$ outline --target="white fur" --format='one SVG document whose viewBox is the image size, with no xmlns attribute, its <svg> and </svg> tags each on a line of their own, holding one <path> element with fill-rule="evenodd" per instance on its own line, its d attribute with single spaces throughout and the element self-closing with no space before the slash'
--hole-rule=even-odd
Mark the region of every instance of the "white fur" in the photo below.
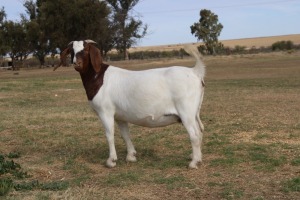
<svg viewBox="0 0 300 200">
<path fill-rule="evenodd" d="M 126 142 L 128 154 L 127 161 L 136 161 L 136 151 L 129 137 L 128 123 L 134 124 L 147 127 L 155 127 L 166 126 L 176 122 L 180 119 L 187 130 L 189 134 L 192 146 L 192 160 L 189 167 L 193 168 L 197 168 L 197 163 L 202 161 L 201 144 L 203 126 L 199 118 L 201 104 L 202 104 L 204 89 L 204 82 L 203 82 L 205 67 L 201 60 L 201 56 L 196 49 L 189 49 L 192 55 L 196 58 L 197 62 L 194 68 L 176 66 L 167 68 L 154 69 L 141 71 L 132 71 L 110 66 L 105 73 L 103 85 L 90 103 L 92 107 L 97 113 L 105 128 L 107 138 L 109 145 L 109 157 L 107 161 L 107 167 L 114 167 L 116 164 L 117 156 L 114 141 L 114 122 L 116 121 L 121 131 L 122 136 Z"/>
<path fill-rule="evenodd" d="M 76 55 L 76 54 L 84 49 L 84 44 L 83 46 L 84 42 L 85 41 L 73 41 L 73 45 L 74 55 Z M 76 63 L 76 56 L 74 56 L 73 61 L 73 63 Z"/>
</svg>

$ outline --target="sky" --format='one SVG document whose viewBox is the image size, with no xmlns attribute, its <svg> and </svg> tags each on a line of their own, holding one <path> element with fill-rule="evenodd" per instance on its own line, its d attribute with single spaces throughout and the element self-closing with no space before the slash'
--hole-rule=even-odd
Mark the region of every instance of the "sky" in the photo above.
<svg viewBox="0 0 300 200">
<path fill-rule="evenodd" d="M 186 43 L 197 42 L 197 38 L 191 34 L 190 26 L 199 21 L 200 18 L 199 13 L 201 9 L 208 9 L 219 16 L 219 21 L 224 27 L 219 38 L 221 40 L 260 37 L 294 34 L 300 34 L 300 28 L 299 24 L 300 18 L 300 0 L 141 0 L 134 8 L 131 14 L 141 20 L 148 25 L 148 32 L 147 36 L 139 41 L 136 46 L 149 46 Z M 25 12 L 23 5 L 23 0 L 0 0 L 0 7 L 4 7 L 5 11 L 7 15 L 7 19 L 15 21 L 20 19 L 20 14 Z"/>
</svg>

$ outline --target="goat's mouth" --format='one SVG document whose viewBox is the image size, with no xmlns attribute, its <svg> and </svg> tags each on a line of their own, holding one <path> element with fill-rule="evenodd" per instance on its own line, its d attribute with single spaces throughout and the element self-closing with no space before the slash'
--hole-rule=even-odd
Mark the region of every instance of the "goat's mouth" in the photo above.
<svg viewBox="0 0 300 200">
<path fill-rule="evenodd" d="M 79 63 L 73 63 L 72 66 L 73 66 L 75 70 L 80 71 L 82 68 Z"/>
</svg>

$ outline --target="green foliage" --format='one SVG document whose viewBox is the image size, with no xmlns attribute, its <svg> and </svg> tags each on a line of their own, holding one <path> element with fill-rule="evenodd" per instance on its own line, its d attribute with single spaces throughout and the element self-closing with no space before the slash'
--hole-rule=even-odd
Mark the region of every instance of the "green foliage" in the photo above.
<svg viewBox="0 0 300 200">
<path fill-rule="evenodd" d="M 191 33 L 196 36 L 198 40 L 203 40 L 205 46 L 201 47 L 203 48 L 210 54 L 215 54 L 218 48 L 221 46 L 218 41 L 218 38 L 223 28 L 223 24 L 219 23 L 218 16 L 209 10 L 204 9 L 200 11 L 200 18 L 199 22 L 194 23 L 190 28 L 191 28 Z"/>
<path fill-rule="evenodd" d="M 183 58 L 183 56 L 188 55 L 183 49 L 179 49 L 181 50 L 163 51 L 139 51 L 133 52 L 129 54 L 129 59 L 132 60 L 137 60 L 150 59 L 169 58 Z M 119 53 L 115 54 L 116 53 L 109 53 L 111 54 L 107 54 L 107 58 L 114 61 L 123 59 L 123 54 Z"/>
<path fill-rule="evenodd" d="M 294 45 L 292 41 L 279 41 L 272 44 L 272 49 L 273 51 L 280 50 L 289 50 L 293 49 Z"/>
<path fill-rule="evenodd" d="M 20 178 L 25 178 L 29 176 L 27 173 L 28 172 L 24 172 L 21 170 L 21 166 L 17 163 L 16 163 L 12 160 L 6 160 L 4 156 L 0 154 L 0 175 L 7 174 L 11 174 L 15 177 Z M 15 154 L 11 154 L 8 156 L 13 156 L 13 157 L 17 155 Z"/>
<path fill-rule="evenodd" d="M 54 191 L 67 189 L 69 186 L 69 182 L 67 181 L 56 181 L 44 183 L 40 183 L 36 180 L 21 182 L 17 182 L 12 178 L 22 179 L 30 177 L 27 173 L 22 170 L 20 165 L 12 160 L 7 160 L 6 157 L 9 158 L 19 158 L 21 153 L 17 152 L 12 152 L 5 156 L 0 154 L 0 173 L 3 177 L 0 178 L 0 196 L 4 196 L 5 195 L 13 188 L 18 191 L 24 191 L 37 189 L 44 190 L 49 190 Z"/>
<path fill-rule="evenodd" d="M 234 51 L 237 52 L 241 53 L 241 52 L 245 51 L 246 47 L 244 46 L 237 45 L 234 47 Z"/>
<path fill-rule="evenodd" d="M 17 183 L 14 185 L 14 189 L 17 191 L 23 191 L 32 190 L 38 187 L 39 183 L 38 181 L 34 180 L 33 181 L 27 182 Z"/>
<path fill-rule="evenodd" d="M 18 22 L 8 21 L 4 21 L 1 28 L 0 33 L 1 36 L 0 41 L 1 49 L 5 49 L 6 50 L 2 53 L 8 53 L 12 60 L 13 64 L 13 69 L 15 69 L 15 65 L 14 64 L 15 60 L 19 60 L 22 61 L 27 58 L 30 52 L 28 43 L 26 39 L 25 23 L 24 21 Z"/>
<path fill-rule="evenodd" d="M 0 196 L 3 196 L 7 194 L 13 186 L 13 181 L 9 178 L 0 178 Z"/>
<path fill-rule="evenodd" d="M 9 53 L 13 60 L 17 58 L 23 60 L 31 52 L 39 61 L 42 67 L 45 63 L 45 56 L 51 54 L 57 53 L 57 49 L 63 50 L 70 41 L 86 39 L 92 39 L 97 42 L 99 47 L 104 55 L 110 50 L 115 47 L 126 56 L 127 49 L 137 42 L 137 40 L 142 38 L 146 35 L 147 27 L 143 22 L 136 17 L 131 15 L 134 6 L 138 4 L 139 0 L 111 0 L 107 1 L 87 0 L 52 0 L 54 1 L 39 0 L 35 1 L 31 0 L 26 0 L 23 5 L 26 9 L 27 16 L 23 13 L 21 22 L 4 21 L 5 15 L 4 8 L 0 12 L 0 22 L 4 28 L 0 31 L 0 53 L 3 54 Z"/>
<path fill-rule="evenodd" d="M 14 189 L 18 191 L 25 191 L 37 189 L 44 190 L 56 191 L 63 190 L 67 189 L 69 186 L 69 182 L 67 181 L 56 181 L 44 183 L 40 183 L 36 180 L 33 180 L 33 181 L 18 183 L 14 185 Z"/>
<path fill-rule="evenodd" d="M 100 43 L 101 38 L 106 39 L 103 37 L 107 34 L 103 34 L 104 30 L 107 29 L 107 23 L 109 11 L 107 7 L 105 2 L 101 1 L 92 0 L 82 0 L 78 1 L 72 0 L 55 0 L 51 1 L 38 0 L 36 3 L 38 12 L 37 13 L 37 21 L 45 35 L 50 41 L 50 45 L 53 51 L 57 48 L 61 50 L 65 48 L 65 47 L 70 41 L 82 39 L 92 39 Z"/>
<path fill-rule="evenodd" d="M 6 156 L 9 158 L 19 158 L 20 156 L 20 152 L 11 152 Z"/>
<path fill-rule="evenodd" d="M 69 182 L 67 181 L 53 181 L 55 182 L 51 182 L 40 184 L 39 187 L 41 190 L 49 190 L 53 191 L 64 190 L 68 188 L 69 186 Z"/>
<path fill-rule="evenodd" d="M 142 21 L 137 18 L 130 15 L 130 11 L 131 13 L 133 9 L 139 2 L 139 0 L 107 0 L 108 3 L 111 7 L 114 12 L 113 16 L 114 20 L 114 25 L 116 28 L 115 43 L 116 41 L 116 49 L 121 53 L 123 53 L 124 59 L 129 59 L 128 56 L 127 49 L 137 42 L 137 40 L 142 38 L 146 35 L 147 31 L 147 25 L 144 25 Z"/>
<path fill-rule="evenodd" d="M 22 171 L 20 165 L 12 160 L 7 160 L 6 157 L 13 158 L 19 157 L 20 154 L 18 153 L 9 153 L 8 156 L 3 156 L 5 155 L 0 154 L 0 175 L 2 176 L 0 179 L 0 196 L 3 196 L 7 194 L 14 185 L 12 178 L 10 177 L 11 175 L 16 178 L 24 178 L 29 177 L 27 173 Z"/>
</svg>

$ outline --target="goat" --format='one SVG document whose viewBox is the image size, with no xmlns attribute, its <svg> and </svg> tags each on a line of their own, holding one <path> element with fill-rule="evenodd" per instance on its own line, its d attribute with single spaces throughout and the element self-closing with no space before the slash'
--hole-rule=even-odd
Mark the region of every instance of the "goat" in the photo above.
<svg viewBox="0 0 300 200">
<path fill-rule="evenodd" d="M 180 122 L 184 125 L 189 135 L 192 147 L 192 152 L 191 156 L 192 160 L 189 164 L 189 168 L 197 168 L 197 164 L 202 161 L 201 145 L 202 141 L 202 134 L 204 127 L 200 119 L 200 110 L 203 99 L 204 91 L 204 82 L 205 66 L 202 61 L 202 57 L 196 48 L 188 47 L 186 50 L 196 59 L 196 63 L 193 68 L 177 66 L 139 71 L 132 71 L 105 64 L 102 61 L 100 50 L 95 47 L 95 42 L 91 40 L 77 41 L 70 42 L 68 46 L 61 54 L 61 63 L 54 70 L 66 63 L 66 58 L 70 53 L 74 67 L 80 74 L 90 106 L 95 110 L 103 124 L 109 147 L 109 157 L 106 162 L 107 167 L 116 167 L 117 157 L 114 140 L 114 121 L 118 124 L 122 136 L 126 144 L 127 150 L 126 162 L 136 162 L 136 151 L 130 138 L 129 132 L 128 123 L 146 127 L 161 127 Z"/>
</svg>

